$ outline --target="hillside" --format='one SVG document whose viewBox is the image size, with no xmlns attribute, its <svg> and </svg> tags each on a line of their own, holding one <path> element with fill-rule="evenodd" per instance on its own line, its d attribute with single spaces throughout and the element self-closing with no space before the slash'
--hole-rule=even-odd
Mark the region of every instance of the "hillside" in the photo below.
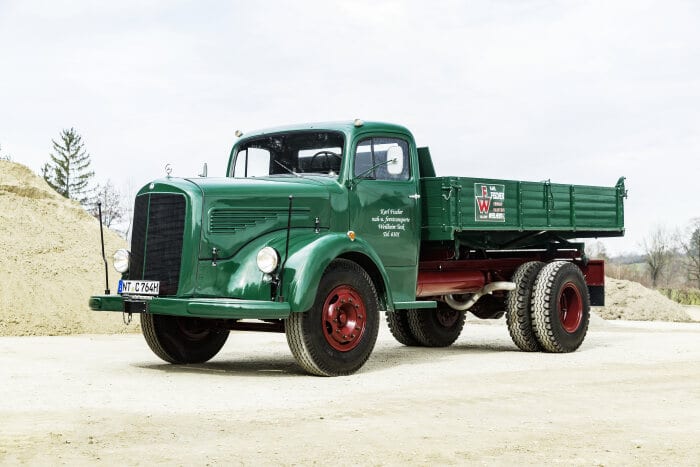
<svg viewBox="0 0 700 467">
<path fill-rule="evenodd" d="M 87 306 L 89 295 L 104 292 L 104 269 L 100 249 L 99 222 L 82 209 L 79 204 L 60 196 L 28 168 L 19 164 L 0 160 L 0 335 L 48 335 L 86 333 L 113 333 L 134 330 L 123 325 L 121 314 L 92 312 Z M 106 252 L 109 260 L 115 249 L 126 247 L 126 242 L 112 231 L 105 230 Z M 116 290 L 117 275 L 110 265 L 111 290 Z"/>
</svg>

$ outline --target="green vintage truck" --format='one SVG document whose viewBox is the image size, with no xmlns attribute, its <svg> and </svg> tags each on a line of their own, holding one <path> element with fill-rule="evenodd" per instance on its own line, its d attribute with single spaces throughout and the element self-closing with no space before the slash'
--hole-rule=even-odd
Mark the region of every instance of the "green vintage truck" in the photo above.
<svg viewBox="0 0 700 467">
<path fill-rule="evenodd" d="M 298 125 L 258 131 L 239 137 L 231 151 L 225 178 L 163 178 L 146 185 L 136 195 L 130 252 L 122 249 L 114 255 L 114 266 L 122 275 L 117 294 L 94 295 L 89 301 L 90 309 L 140 314 L 143 335 L 153 352 L 165 361 L 178 364 L 206 362 L 218 353 L 232 330 L 284 332 L 295 360 L 308 373 L 325 376 L 348 375 L 362 367 L 374 349 L 383 310 L 392 335 L 405 346 L 450 346 L 464 327 L 466 311 L 486 320 L 505 316 L 514 343 L 524 351 L 572 352 L 582 344 L 588 328 L 590 306 L 604 304 L 604 264 L 585 257 L 583 245 L 574 239 L 624 235 L 624 178 L 612 188 L 451 176 L 437 178 L 428 148 L 418 148 L 407 128 L 393 124 L 357 121 Z M 465 172 L 469 172 L 469 159 L 464 158 Z"/>
</svg>

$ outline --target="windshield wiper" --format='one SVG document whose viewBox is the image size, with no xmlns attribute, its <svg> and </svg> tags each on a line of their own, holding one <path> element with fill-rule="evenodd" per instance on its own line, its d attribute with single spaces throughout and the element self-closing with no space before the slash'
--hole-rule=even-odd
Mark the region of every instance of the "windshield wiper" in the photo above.
<svg viewBox="0 0 700 467">
<path fill-rule="evenodd" d="M 275 159 L 273 159 L 273 163 L 274 162 L 281 167 L 291 174 L 295 175 L 297 177 L 301 177 L 303 176 L 298 173 L 297 173 L 282 163 Z"/>
</svg>

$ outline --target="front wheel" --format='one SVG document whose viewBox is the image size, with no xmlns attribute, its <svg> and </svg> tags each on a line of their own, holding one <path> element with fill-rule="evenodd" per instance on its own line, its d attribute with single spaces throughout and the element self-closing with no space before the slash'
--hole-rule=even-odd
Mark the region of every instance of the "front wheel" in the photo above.
<svg viewBox="0 0 700 467">
<path fill-rule="evenodd" d="M 214 357 L 221 350 L 229 335 L 229 330 L 213 328 L 205 319 L 141 313 L 140 318 L 142 333 L 148 345 L 157 356 L 166 362 L 176 364 L 203 363 Z"/>
<path fill-rule="evenodd" d="M 532 321 L 534 333 L 543 349 L 549 352 L 560 353 L 572 352 L 582 344 L 587 332 L 590 314 L 590 301 L 586 284 L 582 272 L 575 264 L 559 261 L 547 264 L 540 272 L 534 284 L 532 296 Z"/>
<path fill-rule="evenodd" d="M 322 376 L 336 376 L 352 374 L 364 365 L 375 345 L 379 327 L 379 303 L 376 290 L 371 279 L 365 270 L 355 263 L 344 259 L 339 259 L 332 262 L 325 271 L 319 285 L 315 301 L 311 309 L 303 313 L 293 313 L 287 318 L 285 327 L 288 344 L 292 353 L 300 366 L 311 374 Z"/>
</svg>

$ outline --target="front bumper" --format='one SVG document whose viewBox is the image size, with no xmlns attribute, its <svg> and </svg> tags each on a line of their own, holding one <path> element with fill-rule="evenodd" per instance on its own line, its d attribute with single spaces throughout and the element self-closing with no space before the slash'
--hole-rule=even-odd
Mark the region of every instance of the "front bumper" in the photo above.
<svg viewBox="0 0 700 467">
<path fill-rule="evenodd" d="M 128 299 L 132 303 L 140 305 L 146 313 L 191 317 L 229 319 L 284 319 L 290 315 L 290 304 L 286 302 L 281 302 L 246 300 L 222 298 L 171 298 L 155 297 L 149 300 Z M 129 311 L 125 309 L 124 297 L 117 295 L 100 295 L 89 298 L 89 307 L 96 311 L 113 311 L 120 312 Z M 131 306 L 129 310 L 133 310 L 138 307 Z"/>
</svg>

